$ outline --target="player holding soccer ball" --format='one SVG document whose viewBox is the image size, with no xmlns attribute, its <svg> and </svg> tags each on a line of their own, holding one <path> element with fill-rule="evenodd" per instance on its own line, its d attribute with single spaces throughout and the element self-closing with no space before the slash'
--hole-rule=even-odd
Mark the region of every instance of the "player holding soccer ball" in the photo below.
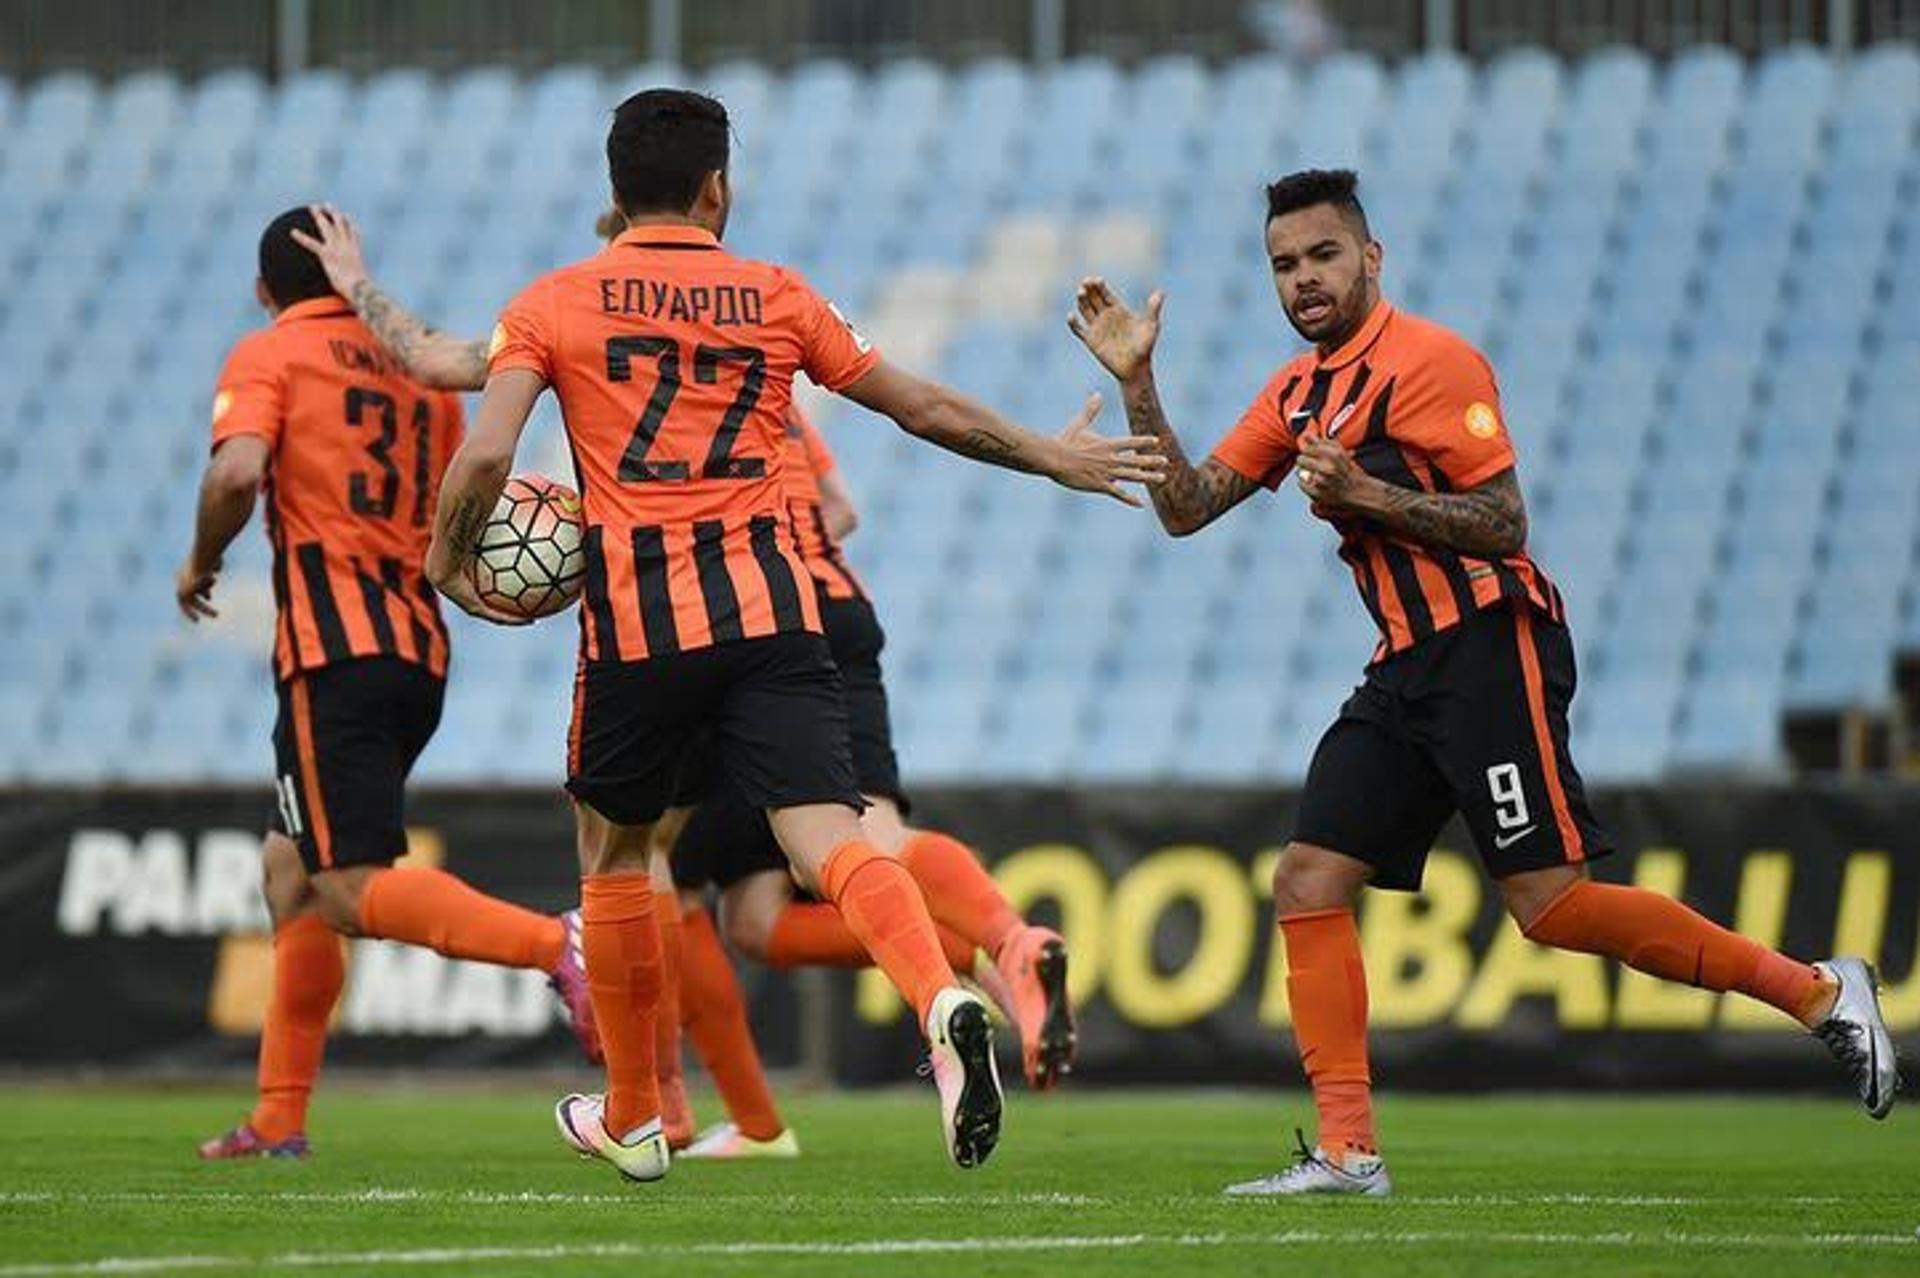
<svg viewBox="0 0 1920 1278">
<path fill-rule="evenodd" d="M 449 637 L 424 570 L 436 492 L 462 432 L 460 401 L 407 379 L 293 236 L 317 230 L 307 208 L 276 217 L 260 239 L 257 291 L 274 324 L 238 342 L 220 375 L 213 407 L 213 453 L 201 489 L 194 542 L 175 584 L 178 605 L 189 621 L 217 615 L 210 600 L 226 550 L 248 522 L 263 487 L 277 611 L 274 664 L 280 710 L 274 733 L 278 811 L 263 850 L 264 888 L 274 928 L 274 984 L 260 1046 L 258 1104 L 247 1122 L 200 1148 L 204 1158 L 306 1153 L 305 1116 L 331 1013 L 345 977 L 339 935 L 377 937 L 426 946 L 452 957 L 548 971 L 589 1057 L 597 1054 L 575 915 L 552 918 L 491 898 L 438 869 L 392 866 L 405 851 L 404 780 L 439 721 L 449 656 Z"/>
<path fill-rule="evenodd" d="M 675 1151 L 693 1143 L 692 1119 L 680 1071 L 680 1027 L 685 1021 L 733 1119 L 701 1137 L 696 1156 L 729 1157 L 798 1152 L 773 1106 L 729 960 L 705 909 L 702 893 L 709 883 L 720 888 L 727 932 L 744 952 L 778 967 L 868 965 L 873 960 L 831 905 L 794 900 L 791 870 L 761 810 L 712 773 L 710 750 L 699 748 L 681 766 L 674 807 L 656 824 L 652 865 L 663 957 L 662 1013 L 655 1021 L 664 1128 Z M 845 691 L 856 778 L 869 806 L 861 824 L 878 847 L 901 860 L 920 886 L 951 964 L 989 991 L 1020 1035 L 1024 1073 L 1036 1090 L 1049 1089 L 1070 1071 L 1077 1038 L 1067 991 L 1067 949 L 1058 933 L 1022 921 L 969 847 L 950 836 L 908 825 L 879 657 L 885 639 L 875 608 L 839 548 L 858 517 L 825 442 L 795 405 L 786 418 L 786 519 L 819 600 L 824 632 Z M 447 389 L 481 389 L 486 381 L 486 345 L 433 329 L 377 285 L 368 274 L 356 227 L 340 211 L 314 207 L 319 235 L 305 242 L 375 334 L 416 377 Z M 624 218 L 609 210 L 594 229 L 603 241 L 625 230 Z M 491 554 L 484 532 L 474 567 L 484 577 Z"/>
<path fill-rule="evenodd" d="M 1353 908 L 1364 886 L 1416 891 L 1432 840 L 1455 810 L 1461 812 L 1515 922 L 1536 943 L 1607 956 L 1658 977 L 1761 999 L 1807 1026 L 1839 1059 L 1873 1118 L 1890 1110 L 1899 1080 L 1871 969 L 1857 958 L 1802 964 L 1714 924 L 1680 903 L 1645 889 L 1591 882 L 1585 862 L 1610 851 L 1567 752 L 1574 655 L 1559 594 L 1526 551 L 1527 518 L 1493 374 L 1484 356 L 1452 332 L 1391 306 L 1380 294 L 1381 247 L 1371 236 L 1352 171 L 1301 171 L 1269 186 L 1265 240 L 1274 284 L 1287 320 L 1314 348 L 1282 366 L 1207 461 L 1188 464 L 1158 399 L 1152 365 L 1163 300 L 1157 293 L 1135 314 L 1098 278 L 1083 282 L 1068 326 L 1120 383 L 1131 429 L 1162 440 L 1172 465 L 1152 501 L 1169 534 L 1188 536 L 1295 469 L 1313 514 L 1331 523 L 1382 638 L 1361 684 L 1321 740 L 1310 767 L 1294 834 L 1274 870 L 1273 899 L 1289 966 L 1287 986 L 1294 1031 L 1319 1114 L 1319 1144 L 1283 1173 L 1230 1187 L 1231 1195 L 1388 1194 L 1391 1186 L 1375 1140 L 1366 1038 L 1367 990 Z"/>
<path fill-rule="evenodd" d="M 963 1168 L 984 1161 L 998 1140 L 1002 1104 L 986 1007 L 954 983 L 926 905 L 907 870 L 875 849 L 863 833 L 842 688 L 822 635 L 819 607 L 784 514 L 784 421 L 794 375 L 801 372 L 933 442 L 980 461 L 1046 475 L 1071 488 L 1123 497 L 1119 482 L 1155 480 L 1161 468 L 1151 440 L 1101 438 L 1089 429 L 1097 398 L 1056 439 L 1032 435 L 968 399 L 891 367 L 791 271 L 734 257 L 719 245 L 730 205 L 728 115 L 717 101 L 685 90 L 649 90 L 620 104 L 606 142 L 613 189 L 628 226 L 604 253 L 541 277 L 508 305 L 493 336 L 487 392 L 472 430 L 448 469 L 427 564 L 430 579 L 461 606 L 485 615 L 467 572 L 478 534 L 510 471 L 518 439 L 540 393 L 554 389 L 582 483 L 588 560 L 568 786 L 579 804 L 585 958 L 608 1065 L 606 1095 L 564 1097 L 555 1114 L 566 1140 L 637 1180 L 659 1179 L 670 1165 L 655 1071 L 655 1023 L 661 988 L 661 942 L 648 863 L 652 827 L 673 800 L 678 762 L 696 733 L 712 732 L 721 769 L 769 819 L 797 874 L 831 902 L 913 1007 L 929 1041 L 948 1154 Z"/>
</svg>

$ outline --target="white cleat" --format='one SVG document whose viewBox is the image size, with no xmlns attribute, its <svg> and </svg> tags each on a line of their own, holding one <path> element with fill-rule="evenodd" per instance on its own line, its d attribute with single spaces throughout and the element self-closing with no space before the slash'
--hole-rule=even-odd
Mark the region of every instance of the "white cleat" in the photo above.
<svg viewBox="0 0 1920 1278">
<path fill-rule="evenodd" d="M 929 1045 L 929 1065 L 940 1096 L 943 1136 L 950 1156 L 960 1168 L 972 1168 L 985 1162 L 997 1144 L 1002 1119 L 1003 1095 L 995 1059 L 992 1025 L 984 1002 L 977 996 L 955 985 L 940 990 L 929 1009 L 926 1026 Z"/>
<path fill-rule="evenodd" d="M 1893 1106 L 1900 1084 L 1897 1055 L 1879 1005 L 1877 976 L 1871 966 L 1858 958 L 1837 958 L 1814 964 L 1815 968 L 1840 985 L 1836 1002 L 1828 1017 L 1811 1031 L 1847 1069 L 1863 1104 L 1873 1119 L 1884 1119 Z"/>
<path fill-rule="evenodd" d="M 557 1103 L 554 1110 L 556 1125 L 565 1143 L 583 1157 L 604 1159 L 615 1166 L 625 1178 L 638 1182 L 658 1181 L 666 1175 L 670 1166 L 670 1152 L 661 1121 L 656 1118 L 621 1140 L 613 1137 L 604 1127 L 604 1097 L 597 1094 L 568 1094 Z"/>
<path fill-rule="evenodd" d="M 678 1155 L 680 1159 L 727 1161 L 750 1159 L 792 1159 L 800 1156 L 800 1148 L 791 1129 L 784 1129 L 776 1136 L 768 1140 L 759 1140 L 746 1136 L 733 1122 L 723 1122 L 707 1129 L 687 1148 Z"/>
<path fill-rule="evenodd" d="M 1343 1195 L 1387 1197 L 1393 1192 L 1383 1159 L 1378 1156 L 1349 1151 L 1336 1162 L 1320 1147 L 1307 1147 L 1302 1133 L 1296 1133 L 1299 1142 L 1298 1161 L 1286 1171 L 1258 1179 L 1228 1186 L 1223 1193 L 1231 1197 L 1262 1197 L 1308 1195 Z"/>
</svg>

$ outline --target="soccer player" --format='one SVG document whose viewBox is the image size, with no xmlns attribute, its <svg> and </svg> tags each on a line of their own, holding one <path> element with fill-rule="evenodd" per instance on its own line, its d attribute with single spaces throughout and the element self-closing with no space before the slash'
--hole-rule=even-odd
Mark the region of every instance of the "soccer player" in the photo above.
<svg viewBox="0 0 1920 1278">
<path fill-rule="evenodd" d="M 839 541 L 858 519 L 826 443 L 796 407 L 788 413 L 786 466 L 788 512 L 803 560 L 818 592 L 828 644 L 845 686 L 856 776 L 869 805 L 861 824 L 878 849 L 902 862 L 918 882 L 954 970 L 972 975 L 976 948 L 987 957 L 979 975 L 1020 1033 L 1024 1073 L 1035 1090 L 1049 1090 L 1070 1068 L 1077 1035 L 1066 990 L 1067 950 L 1056 931 L 1024 923 L 969 847 L 949 836 L 908 825 L 879 657 L 885 638 L 871 601 L 844 558 Z M 726 962 L 700 896 L 709 883 L 719 890 L 726 933 L 740 950 L 779 968 L 810 965 L 867 966 L 869 954 L 830 906 L 794 900 L 794 881 L 763 813 L 724 780 L 705 795 L 671 845 L 672 876 L 688 914 L 680 971 L 699 969 L 681 990 L 681 1015 L 694 1026 L 696 1042 L 733 1120 L 703 1135 L 693 1155 L 724 1158 L 788 1152 L 793 1140 L 770 1106 L 736 1101 L 766 1093 L 758 1062 L 739 1000 L 725 989 L 732 975 L 707 970 Z"/>
<path fill-rule="evenodd" d="M 956 971 L 974 974 L 1020 1031 L 1027 1082 L 1044 1091 L 1070 1070 L 1077 1032 L 1066 992 L 1067 951 L 1057 932 L 1024 924 L 964 843 L 907 825 L 879 659 L 885 638 L 872 604 L 839 547 L 858 517 L 826 443 L 796 405 L 790 407 L 785 428 L 788 523 L 817 594 L 827 642 L 845 685 L 856 776 L 869 805 L 861 823 L 878 848 L 904 863 L 919 884 Z M 697 894 L 710 883 L 721 889 L 729 935 L 742 950 L 775 966 L 867 966 L 872 959 L 830 906 L 794 901 L 791 872 L 762 812 L 728 786 L 700 804 L 712 763 L 697 749 L 695 761 L 683 763 L 677 804 L 655 827 L 651 874 L 656 886 L 655 915 L 662 929 L 663 990 L 655 1037 L 665 1127 L 672 1150 L 687 1147 L 694 1135 L 680 1070 L 680 1025 L 691 1022 L 704 1061 L 737 1120 L 702 1143 L 706 1153 L 789 1149 L 793 1140 L 768 1105 L 733 1098 L 769 1095 L 730 967 Z M 481 389 L 486 377 L 486 342 L 464 340 L 431 328 L 370 279 L 355 226 L 332 208 L 315 207 L 317 237 L 300 237 L 374 332 L 416 377 L 447 389 Z M 626 227 L 617 210 L 603 214 L 594 231 L 608 241 Z M 680 1006 L 682 963 L 697 965 L 688 1005 Z M 687 956 L 682 960 L 683 910 L 691 920 Z M 976 971 L 974 947 L 987 955 Z"/>
<path fill-rule="evenodd" d="M 1192 535 L 1263 486 L 1273 490 L 1294 469 L 1313 514 L 1331 523 L 1381 637 L 1363 680 L 1322 739 L 1311 763 L 1293 835 L 1273 874 L 1275 910 L 1289 965 L 1287 988 L 1297 1042 L 1319 1114 L 1319 1144 L 1283 1173 L 1230 1187 L 1231 1195 L 1389 1194 L 1390 1182 L 1375 1140 L 1366 1039 L 1367 993 L 1353 909 L 1363 886 L 1416 891 L 1432 840 L 1454 811 L 1461 812 L 1508 910 L 1526 936 L 1544 945 L 1608 956 L 1657 977 L 1760 998 L 1806 1026 L 1841 1060 L 1873 1118 L 1888 1113 L 1898 1079 L 1870 968 L 1857 958 L 1802 964 L 1714 924 L 1680 903 L 1644 889 L 1591 882 L 1585 863 L 1611 850 L 1566 750 L 1574 655 L 1559 594 L 1526 550 L 1527 517 L 1493 374 L 1484 356 L 1454 333 L 1390 305 L 1380 294 L 1381 246 L 1372 238 L 1351 171 L 1299 171 L 1269 186 L 1265 240 L 1274 285 L 1287 320 L 1313 347 L 1282 366 L 1210 457 L 1196 468 L 1185 460 L 1156 392 L 1152 362 L 1164 298 L 1156 292 L 1136 314 L 1096 277 L 1082 282 L 1068 326 L 1119 381 L 1132 430 L 1163 441 L 1171 467 L 1152 502 L 1170 535 Z"/>
<path fill-rule="evenodd" d="M 449 655 L 448 634 L 424 571 L 434 498 L 463 426 L 458 399 L 415 384 L 387 356 L 294 236 L 317 229 L 307 208 L 276 217 L 260 238 L 257 295 L 274 322 L 237 343 L 220 375 L 213 407 L 212 456 L 202 484 L 193 545 L 176 581 L 177 604 L 190 622 L 216 615 L 211 596 L 227 549 L 247 524 L 264 487 L 277 611 L 274 663 L 280 709 L 274 733 L 278 811 L 263 848 L 264 888 L 274 928 L 274 981 L 259 1052 L 259 1101 L 248 1121 L 200 1147 L 205 1158 L 304 1155 L 306 1110 L 344 973 L 339 936 L 371 936 L 422 945 L 453 957 L 547 971 L 590 1057 L 597 1054 L 575 916 L 547 917 L 487 896 L 439 869 L 393 866 L 406 849 L 402 793 L 407 774 L 439 722 Z"/>
<path fill-rule="evenodd" d="M 863 834 L 843 693 L 821 632 L 819 608 L 783 515 L 784 418 L 797 372 L 895 420 L 911 432 L 974 459 L 1045 475 L 1069 487 L 1128 499 L 1118 483 L 1158 478 L 1153 440 L 1103 439 L 1090 430 L 1096 396 L 1058 438 L 1034 436 L 956 393 L 891 367 L 793 272 L 732 256 L 720 244 L 730 205 L 728 115 L 716 100 L 682 90 L 639 92 L 617 107 L 606 145 L 613 191 L 628 226 L 603 253 L 538 278 L 505 308 L 490 345 L 490 376 L 476 422 L 447 470 L 426 569 L 435 586 L 472 613 L 487 615 L 468 576 L 476 538 L 510 471 L 519 437 L 540 393 L 555 390 L 582 487 L 587 565 L 568 780 L 581 830 L 583 945 L 608 1070 L 605 1096 L 568 1095 L 555 1108 L 564 1139 L 637 1180 L 659 1179 L 670 1165 L 655 1071 L 655 1018 L 661 995 L 661 941 L 648 862 L 651 828 L 673 800 L 678 760 L 697 732 L 712 731 L 721 768 L 769 818 L 797 873 L 839 912 L 913 1008 L 928 1038 L 947 1149 L 958 1166 L 977 1166 L 997 1143 L 1002 1105 L 985 1005 L 955 984 L 913 878 Z"/>
</svg>

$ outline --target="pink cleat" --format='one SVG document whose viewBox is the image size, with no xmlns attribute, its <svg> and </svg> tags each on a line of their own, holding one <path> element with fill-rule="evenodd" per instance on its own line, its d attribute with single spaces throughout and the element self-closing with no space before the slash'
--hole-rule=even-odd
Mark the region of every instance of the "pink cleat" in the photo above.
<svg viewBox="0 0 1920 1278">
<path fill-rule="evenodd" d="M 1030 1087 L 1042 1091 L 1050 1089 L 1071 1071 L 1077 1043 L 1077 1029 L 1067 990 L 1067 950 L 1062 936 L 1048 928 L 1028 925 L 1008 940 L 995 957 L 995 964 L 1011 989 L 1015 1012 L 1012 1018 L 1020 1034 L 1024 1071 Z"/>
<path fill-rule="evenodd" d="M 581 938 L 581 918 L 578 910 L 570 910 L 560 916 L 565 938 L 560 962 L 549 975 L 549 984 L 562 1001 L 581 1050 L 590 1063 L 603 1064 L 604 1056 L 587 981 Z"/>
<path fill-rule="evenodd" d="M 202 1143 L 198 1148 L 198 1157 L 203 1160 L 221 1160 L 255 1158 L 282 1158 L 305 1159 L 311 1151 L 305 1134 L 297 1132 L 278 1142 L 268 1142 L 248 1123 L 242 1123 L 218 1137 Z"/>
</svg>

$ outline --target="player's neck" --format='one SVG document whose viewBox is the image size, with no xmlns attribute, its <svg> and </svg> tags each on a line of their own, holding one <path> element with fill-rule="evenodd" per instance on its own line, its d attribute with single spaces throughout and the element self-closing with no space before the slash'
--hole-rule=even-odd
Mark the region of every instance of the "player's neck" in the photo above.
<svg viewBox="0 0 1920 1278">
<path fill-rule="evenodd" d="M 665 212 L 651 212 L 626 216 L 625 230 L 647 227 L 680 227 L 704 230 L 718 238 L 718 231 L 706 221 L 694 214 Z"/>
</svg>

